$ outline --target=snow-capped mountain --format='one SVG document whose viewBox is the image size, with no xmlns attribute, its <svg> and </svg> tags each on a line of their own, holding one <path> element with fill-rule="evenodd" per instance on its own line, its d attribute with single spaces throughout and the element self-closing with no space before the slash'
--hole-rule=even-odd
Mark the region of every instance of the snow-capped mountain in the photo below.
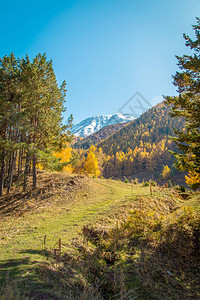
<svg viewBox="0 0 200 300">
<path fill-rule="evenodd" d="M 116 114 L 110 115 L 103 115 L 94 117 L 90 117 L 84 120 L 77 124 L 73 125 L 71 132 L 76 136 L 83 137 L 89 136 L 90 135 L 109 125 L 111 125 L 119 123 L 127 123 L 132 121 L 136 118 L 129 114 L 125 114 L 117 113 Z"/>
</svg>

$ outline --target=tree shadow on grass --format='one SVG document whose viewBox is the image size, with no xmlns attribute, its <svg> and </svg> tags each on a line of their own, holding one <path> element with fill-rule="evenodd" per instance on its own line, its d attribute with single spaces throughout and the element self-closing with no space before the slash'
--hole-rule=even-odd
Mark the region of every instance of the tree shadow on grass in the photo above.
<svg viewBox="0 0 200 300">
<path fill-rule="evenodd" d="M 29 256 L 26 256 L 26 257 L 15 259 L 0 260 L 0 286 L 4 286 L 11 280 L 18 280 L 18 279 L 26 276 L 25 273 L 29 274 L 29 270 L 33 269 L 34 267 L 33 265 L 37 263 L 31 261 Z"/>
<path fill-rule="evenodd" d="M 24 274 L 29 274 L 29 270 L 33 267 L 30 265 L 34 264 L 30 261 L 30 257 L 26 257 L 15 259 L 13 258 L 5 260 L 1 260 L 0 263 L 0 294 L 1 296 L 2 294 L 5 299 L 13 299 L 10 295 L 10 294 L 17 295 L 18 293 L 18 289 L 19 283 L 18 285 L 19 280 L 21 282 L 25 279 L 26 275 Z M 32 276 L 33 275 L 29 276 L 30 281 Z M 17 296 L 16 297 L 18 300 Z"/>
<path fill-rule="evenodd" d="M 41 250 L 31 249 L 27 249 L 25 250 L 20 250 L 19 253 L 28 254 L 35 254 L 39 255 L 44 256 L 45 252 L 45 250 Z"/>
<path fill-rule="evenodd" d="M 6 291 L 9 290 L 13 291 L 14 294 L 20 295 L 19 299 L 32 299 L 57 299 L 55 296 L 50 294 L 48 290 L 48 283 L 43 280 L 40 275 L 39 269 L 39 265 L 42 261 L 42 255 L 46 255 L 45 254 L 44 250 L 27 249 L 19 251 L 22 255 L 28 255 L 21 258 L 15 259 L 13 258 L 5 260 L 0 260 L 0 294 L 6 295 Z M 33 261 L 31 258 L 30 254 L 37 255 L 41 255 L 41 261 L 37 260 Z"/>
<path fill-rule="evenodd" d="M 6 217 L 15 215 L 16 216 L 22 215 L 24 213 L 33 210 L 34 206 L 33 208 L 31 204 L 27 203 L 29 199 L 34 199 L 34 202 L 38 205 L 39 205 L 45 201 L 49 201 L 49 199 L 53 194 L 50 188 L 46 187 L 40 188 L 38 188 L 34 191 L 30 190 L 26 192 L 22 192 L 13 194 L 7 194 L 1 197 L 0 198 L 0 215 L 4 216 Z"/>
<path fill-rule="evenodd" d="M 5 275 L 9 274 L 10 277 L 15 277 L 21 275 L 21 272 L 27 269 L 33 268 L 33 265 L 42 262 L 40 261 L 35 261 L 31 260 L 30 255 L 29 257 L 30 254 L 35 255 L 40 255 L 42 259 L 42 256 L 46 257 L 46 251 L 44 250 L 27 249 L 25 250 L 20 250 L 19 253 L 23 254 L 27 254 L 27 256 L 21 258 L 15 259 L 13 258 L 5 260 L 0 260 L 0 280 L 4 280 L 2 279 L 5 278 Z"/>
</svg>

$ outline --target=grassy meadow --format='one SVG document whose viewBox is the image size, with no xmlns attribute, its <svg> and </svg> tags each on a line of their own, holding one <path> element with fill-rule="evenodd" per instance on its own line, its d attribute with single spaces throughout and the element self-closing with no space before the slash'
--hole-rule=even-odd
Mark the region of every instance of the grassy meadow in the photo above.
<svg viewBox="0 0 200 300">
<path fill-rule="evenodd" d="M 9 196 L 5 195 L 0 199 L 1 207 L 1 225 L 0 278 L 2 299 L 157 299 L 161 297 L 165 299 L 181 299 L 181 291 L 186 289 L 188 298 L 194 299 L 199 296 L 197 283 L 191 274 L 191 283 L 188 278 L 187 269 L 181 269 L 180 262 L 176 263 L 180 246 L 184 252 L 184 243 L 188 241 L 188 251 L 182 259 L 188 257 L 189 262 L 198 241 L 193 241 L 194 233 L 191 228 L 198 230 L 198 215 L 193 216 L 193 209 L 199 213 L 199 193 L 189 193 L 185 201 L 175 189 L 154 187 L 151 195 L 149 186 L 104 179 L 89 178 L 79 175 L 69 176 L 63 173 L 55 173 L 39 172 L 39 185 L 36 191 L 20 192 L 20 188 L 15 188 Z M 176 231 L 183 235 L 182 247 L 177 239 Z M 177 244 L 177 249 L 173 249 L 172 244 Z M 196 260 L 191 265 L 197 264 Z M 172 246 L 170 259 L 169 254 Z M 176 267 L 173 269 L 174 262 Z"/>
</svg>

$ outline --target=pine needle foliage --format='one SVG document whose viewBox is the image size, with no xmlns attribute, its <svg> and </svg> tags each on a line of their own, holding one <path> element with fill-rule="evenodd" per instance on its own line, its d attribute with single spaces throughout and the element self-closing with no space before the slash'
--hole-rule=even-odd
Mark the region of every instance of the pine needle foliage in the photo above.
<svg viewBox="0 0 200 300">
<path fill-rule="evenodd" d="M 46 55 L 38 54 L 31 61 L 27 54 L 26 58 L 16 59 L 13 53 L 0 59 L 0 197 L 5 187 L 9 193 L 14 178 L 23 178 L 23 189 L 26 190 L 28 178 L 28 175 L 32 175 L 33 188 L 36 188 L 37 180 L 36 171 L 36 167 L 40 160 L 45 158 L 49 161 L 52 156 L 50 154 L 63 148 L 63 145 L 70 140 L 69 132 L 66 130 L 70 128 L 72 117 L 69 118 L 66 127 L 62 122 L 62 114 L 64 107 L 66 92 L 66 84 L 64 81 L 60 87 L 57 83 L 55 74 L 53 69 L 52 60 L 48 61 Z"/>
<path fill-rule="evenodd" d="M 186 121 L 184 130 L 174 129 L 176 136 L 172 138 L 182 152 L 180 153 L 173 152 L 176 159 L 176 167 L 180 170 L 200 174 L 200 18 L 196 18 L 197 22 L 193 27 L 195 35 L 195 39 L 193 40 L 185 34 L 183 36 L 186 42 L 186 46 L 193 52 L 191 55 L 176 56 L 178 60 L 178 64 L 180 71 L 173 76 L 174 80 L 173 84 L 177 87 L 179 95 L 174 97 L 166 97 L 166 101 L 168 105 L 172 106 L 171 111 L 172 117 L 176 118 L 181 117 Z M 197 182 L 195 188 L 199 187 L 200 183 Z"/>
</svg>

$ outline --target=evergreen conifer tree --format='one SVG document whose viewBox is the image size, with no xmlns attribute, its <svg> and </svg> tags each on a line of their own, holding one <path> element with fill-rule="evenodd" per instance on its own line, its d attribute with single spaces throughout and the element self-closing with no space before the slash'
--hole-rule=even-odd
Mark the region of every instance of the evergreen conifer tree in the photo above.
<svg viewBox="0 0 200 300">
<path fill-rule="evenodd" d="M 171 114 L 174 117 L 183 117 L 186 123 L 185 127 L 185 131 L 176 129 L 175 130 L 176 137 L 172 137 L 182 152 L 180 153 L 174 153 L 176 160 L 176 167 L 181 170 L 184 171 L 194 172 L 200 176 L 200 18 L 197 18 L 197 24 L 193 26 L 195 34 L 195 39 L 193 40 L 187 35 L 183 35 L 186 42 L 186 46 L 190 48 L 193 53 L 190 55 L 184 55 L 181 57 L 177 56 L 180 72 L 176 72 L 174 79 L 174 83 L 180 96 L 170 97 L 166 97 L 166 102 L 170 105 L 172 105 Z M 200 186 L 198 181 L 196 185 Z"/>
<path fill-rule="evenodd" d="M 64 106 L 66 91 L 66 85 L 64 81 L 60 88 L 57 83 L 51 60 L 48 61 L 46 55 L 39 54 L 31 61 L 27 55 L 26 58 L 18 59 L 12 54 L 9 56 L 4 56 L 0 61 L 0 197 L 5 186 L 8 193 L 10 190 L 14 172 L 16 177 L 20 178 L 21 174 L 24 179 L 23 186 L 25 191 L 27 184 L 28 175 L 32 174 L 33 182 L 33 187 L 36 188 L 37 179 L 36 172 L 36 166 L 40 157 L 55 160 L 52 153 L 62 149 L 70 139 L 69 131 L 68 129 L 73 117 L 68 118 L 68 124 L 63 127 L 62 120 L 62 113 L 64 110 Z"/>
</svg>

